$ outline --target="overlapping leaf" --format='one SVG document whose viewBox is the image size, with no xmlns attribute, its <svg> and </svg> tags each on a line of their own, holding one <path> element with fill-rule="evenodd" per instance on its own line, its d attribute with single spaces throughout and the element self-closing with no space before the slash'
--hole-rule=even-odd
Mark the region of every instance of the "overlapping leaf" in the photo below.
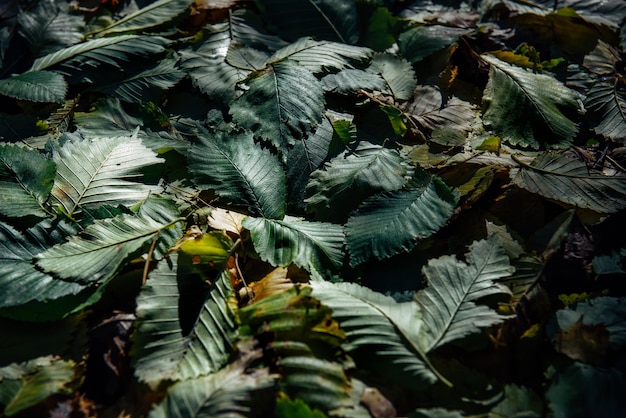
<svg viewBox="0 0 626 418">
<path fill-rule="evenodd" d="M 141 72 L 126 77 L 122 80 L 106 85 L 98 85 L 97 90 L 106 93 L 110 96 L 127 102 L 138 103 L 153 101 L 157 101 L 163 92 L 176 84 L 185 76 L 184 72 L 176 67 L 176 60 L 172 58 L 166 58 L 158 62 L 158 64 Z"/>
<path fill-rule="evenodd" d="M 355 94 L 361 91 L 388 91 L 388 87 L 383 78 L 379 75 L 364 70 L 347 68 L 349 69 L 344 69 L 337 73 L 327 75 L 322 79 L 322 83 L 326 91 L 342 94 Z"/>
<path fill-rule="evenodd" d="M 198 135 L 199 143 L 191 147 L 188 155 L 189 169 L 197 185 L 213 189 L 222 198 L 235 204 L 245 205 L 247 210 L 267 218 L 281 218 L 285 215 L 286 201 L 286 191 L 285 174 L 278 157 L 254 142 L 252 137 L 252 133 L 248 131 L 230 134 L 224 130 L 214 134 L 202 130 Z"/>
<path fill-rule="evenodd" d="M 221 272 L 210 289 L 200 276 L 189 264 L 181 262 L 182 257 L 173 253 L 169 258 L 162 260 L 155 271 L 150 274 L 148 282 L 141 292 L 137 300 L 138 323 L 134 346 L 131 353 L 136 375 L 140 380 L 155 385 L 164 380 L 183 380 L 215 373 L 223 367 L 232 352 L 235 338 L 237 334 L 237 325 L 232 304 L 234 294 L 227 271 Z"/>
<path fill-rule="evenodd" d="M 146 212 L 135 215 L 122 214 L 115 217 L 95 221 L 84 230 L 81 235 L 73 236 L 65 243 L 56 245 L 36 256 L 37 264 L 43 270 L 69 281 L 85 284 L 101 284 L 109 280 L 123 265 L 130 257 L 140 255 L 143 250 L 147 250 L 153 240 L 159 239 L 158 235 L 162 230 L 172 227 L 178 220 L 176 213 L 159 214 L 159 219 L 152 219 Z"/>
<path fill-rule="evenodd" d="M 135 12 L 128 15 L 116 22 L 100 31 L 96 32 L 99 36 L 105 36 L 113 34 L 133 32 L 139 32 L 165 24 L 175 19 L 187 10 L 192 4 L 192 0 L 159 0 L 148 4 Z"/>
<path fill-rule="evenodd" d="M 329 263 L 337 267 L 341 266 L 343 259 L 344 234 L 341 226 L 336 224 L 306 221 L 287 216 L 281 220 L 274 220 L 258 218 L 246 218 L 243 223 L 243 227 L 249 229 L 255 249 L 264 260 L 275 266 L 286 266 L 292 263 L 309 270 L 318 269 Z"/>
<path fill-rule="evenodd" d="M 354 151 L 345 151 L 324 165 L 324 168 L 313 172 L 306 189 L 308 196 L 306 200 L 308 212 L 315 212 L 320 219 L 334 219 L 340 216 L 345 216 L 352 210 L 364 199 L 378 192 L 397 190 L 404 186 L 413 174 L 413 168 L 407 157 L 397 151 L 373 144 L 362 140 Z"/>
<path fill-rule="evenodd" d="M 269 141 L 284 154 L 298 140 L 305 136 L 321 122 L 324 112 L 325 103 L 322 86 L 309 70 L 292 61 L 283 61 L 274 64 L 263 71 L 254 74 L 247 82 L 249 89 L 231 105 L 230 112 L 235 120 L 239 125 L 249 129 L 254 130 L 255 136 Z"/>
<path fill-rule="evenodd" d="M 348 44 L 357 43 L 359 32 L 356 3 L 350 0 L 262 0 L 260 4 L 264 15 L 277 29 L 285 37 L 294 40 L 303 36 L 313 36 L 321 40 L 339 41 Z"/>
<path fill-rule="evenodd" d="M 589 91 L 585 100 L 586 107 L 592 112 L 595 117 L 594 129 L 597 134 L 606 136 L 612 140 L 624 142 L 624 138 L 626 138 L 626 95 L 618 89 L 615 82 L 597 82 Z"/>
<path fill-rule="evenodd" d="M 462 338 L 470 334 L 478 332 L 481 327 L 487 327 L 501 322 L 506 318 L 489 308 L 476 303 L 479 299 L 489 295 L 508 294 L 508 289 L 496 283 L 497 280 L 511 275 L 515 269 L 509 264 L 509 259 L 495 236 L 491 236 L 489 239 L 475 242 L 470 246 L 470 251 L 466 255 L 467 263 L 457 260 L 455 256 L 445 256 L 431 260 L 423 270 L 424 275 L 428 281 L 428 286 L 423 290 L 418 292 L 415 299 L 421 308 L 426 336 L 419 343 L 424 352 L 430 352 L 448 343 Z"/>
<path fill-rule="evenodd" d="M 43 272 L 32 263 L 33 258 L 56 244 L 63 242 L 66 237 L 76 232 L 75 228 L 64 222 L 56 224 L 46 220 L 23 232 L 18 231 L 4 222 L 0 223 L 0 292 L 3 296 L 0 300 L 0 307 L 19 306 L 31 301 L 45 301 L 57 299 L 63 296 L 77 294 L 86 286 L 67 281 L 59 280 Z"/>
<path fill-rule="evenodd" d="M 369 70 L 379 73 L 386 83 L 391 93 L 396 100 L 409 100 L 413 95 L 414 90 L 417 84 L 415 73 L 410 63 L 403 59 L 397 56 L 389 54 L 376 54 L 373 58 Z"/>
<path fill-rule="evenodd" d="M 418 241 L 435 233 L 449 220 L 453 213 L 458 198 L 456 193 L 451 190 L 440 180 L 434 176 L 422 175 L 418 182 L 409 188 L 377 195 L 367 199 L 362 204 L 350 217 L 346 225 L 347 246 L 350 252 L 350 263 L 355 266 L 371 259 L 385 259 L 404 251 L 408 251 L 413 248 Z"/>
<path fill-rule="evenodd" d="M 412 63 L 418 62 L 458 41 L 461 37 L 470 31 L 466 29 L 436 25 L 429 26 L 416 26 L 401 34 L 398 39 L 398 45 L 402 56 Z"/>
<path fill-rule="evenodd" d="M 94 105 L 94 109 L 90 113 L 75 112 L 74 123 L 84 135 L 89 137 L 118 136 L 131 132 L 138 127 L 142 127 L 144 122 L 142 118 L 127 113 L 118 99 L 110 98 L 97 101 Z"/>
<path fill-rule="evenodd" d="M 0 94 L 22 100 L 37 102 L 52 102 L 59 103 L 64 101 L 67 90 L 67 85 L 63 76 L 54 72 L 44 71 L 30 71 L 24 73 L 0 80 Z"/>
<path fill-rule="evenodd" d="M 54 151 L 53 158 L 57 165 L 57 174 L 52 191 L 52 195 L 62 207 L 63 211 L 70 216 L 80 213 L 81 207 L 96 207 L 106 203 L 114 205 L 121 204 L 126 205 L 135 203 L 145 198 L 154 187 L 130 180 L 142 177 L 139 170 L 145 167 L 163 162 L 134 135 L 127 136 L 69 140 Z"/>
<path fill-rule="evenodd" d="M 372 368 L 381 373 L 397 378 L 414 388 L 422 388 L 436 382 L 439 376 L 429 363 L 421 347 L 421 340 L 425 337 L 419 307 L 415 302 L 398 303 L 393 299 L 356 284 L 344 283 L 333 283 L 317 280 L 309 283 L 313 290 L 312 295 L 333 309 L 333 318 L 338 321 L 346 333 L 347 341 L 344 347 L 356 360 L 359 367 Z"/>
<path fill-rule="evenodd" d="M 590 170 L 584 162 L 554 153 L 546 153 L 539 156 L 529 165 L 524 164 L 521 168 L 513 170 L 510 173 L 513 183 L 533 193 L 571 205 L 601 213 L 614 213 L 626 207 L 626 176 L 606 176 L 594 170 Z"/>
<path fill-rule="evenodd" d="M 367 48 L 349 45 L 337 42 L 315 40 L 308 37 L 304 37 L 276 51 L 269 59 L 268 62 L 277 62 L 287 59 L 298 62 L 301 66 L 316 74 L 329 71 L 350 68 L 359 63 L 363 63 L 369 59 L 373 51 Z"/>
<path fill-rule="evenodd" d="M 56 165 L 37 151 L 31 150 L 13 145 L 0 145 L 0 197 L 0 213 L 12 217 L 20 217 L 30 215 L 42 217 L 46 216 L 48 211 L 45 205 L 53 185 L 54 178 L 56 171 Z"/>
<path fill-rule="evenodd" d="M 483 104 L 485 108 L 483 119 L 484 123 L 511 145 L 526 148 L 538 149 L 542 148 L 553 149 L 565 148 L 571 145 L 574 137 L 578 131 L 577 124 L 572 120 L 578 108 L 577 95 L 553 77 L 546 74 L 536 74 L 526 69 L 506 63 L 494 57 L 484 55 L 481 57 L 491 65 L 489 80 L 483 95 Z"/>
</svg>

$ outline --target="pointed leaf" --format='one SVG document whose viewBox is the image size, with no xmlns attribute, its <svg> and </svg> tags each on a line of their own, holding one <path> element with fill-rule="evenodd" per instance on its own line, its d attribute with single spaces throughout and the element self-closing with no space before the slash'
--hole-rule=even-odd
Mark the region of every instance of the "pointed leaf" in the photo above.
<svg viewBox="0 0 626 418">
<path fill-rule="evenodd" d="M 37 102 L 52 102 L 59 103 L 64 101 L 67 90 L 67 85 L 63 76 L 57 73 L 46 71 L 31 71 L 5 79 L 0 80 L 0 94 L 22 100 Z"/>
<path fill-rule="evenodd" d="M 199 186 L 212 189 L 227 202 L 247 206 L 247 210 L 268 218 L 282 218 L 285 213 L 285 202 L 286 192 L 285 175 L 281 164 L 277 157 L 253 141 L 252 133 L 247 131 L 240 133 L 230 133 L 226 131 L 219 131 L 214 134 L 202 130 L 198 135 L 199 143 L 192 146 L 189 150 L 188 159 L 190 172 Z"/>
<path fill-rule="evenodd" d="M 61 65 L 61 71 L 72 73 L 79 73 L 88 69 L 97 68 L 104 64 L 120 69 L 135 57 L 142 57 L 154 55 L 165 51 L 165 46 L 171 42 L 163 37 L 153 36 L 122 35 L 114 37 L 93 39 L 58 51 L 39 58 L 34 63 L 29 71 L 39 71 L 57 65 Z"/>
<path fill-rule="evenodd" d="M 351 68 L 355 64 L 362 63 L 369 59 L 373 51 L 367 48 L 349 45 L 341 43 L 328 41 L 317 41 L 308 37 L 304 37 L 276 51 L 269 59 L 269 62 L 276 62 L 288 59 L 292 61 L 297 61 L 300 65 L 315 74 L 347 68 Z"/>
<path fill-rule="evenodd" d="M 322 85 L 308 70 L 291 61 L 284 61 L 271 65 L 266 71 L 254 74 L 248 82 L 249 89 L 231 105 L 230 112 L 237 123 L 241 126 L 253 130 L 256 136 L 269 141 L 282 152 L 286 153 L 288 148 L 314 128 L 322 120 L 325 104 Z"/>
<path fill-rule="evenodd" d="M 373 144 L 366 141 L 361 141 L 355 151 L 345 151 L 324 165 L 324 169 L 318 170 L 312 173 L 306 189 L 308 196 L 306 200 L 308 212 L 315 212 L 320 219 L 335 219 L 339 216 L 345 216 L 352 210 L 364 199 L 378 192 L 397 190 L 404 186 L 413 174 L 413 167 L 407 157 L 397 151 Z"/>
<path fill-rule="evenodd" d="M 416 294 L 416 300 L 422 310 L 426 337 L 420 341 L 420 346 L 428 353 L 448 343 L 479 331 L 480 327 L 486 327 L 502 322 L 505 318 L 486 306 L 477 305 L 476 301 L 485 296 L 497 294 L 508 294 L 508 290 L 503 285 L 498 285 L 495 281 L 511 275 L 514 271 L 506 254 L 494 235 L 486 240 L 474 242 L 466 256 L 468 263 L 457 260 L 455 256 L 445 256 L 432 260 L 423 269 L 423 273 L 428 281 L 428 286 Z"/>
<path fill-rule="evenodd" d="M 0 145 L 0 197 L 0 213 L 12 217 L 20 217 L 30 215 L 45 217 L 47 213 L 45 204 L 51 191 L 56 170 L 56 165 L 37 151 L 6 144 L 8 145 Z"/>
<path fill-rule="evenodd" d="M 467 29 L 434 25 L 428 26 L 417 26 L 410 29 L 400 35 L 398 39 L 398 45 L 402 56 L 412 63 L 418 62 L 438 51 L 448 47 L 458 41 L 461 37 L 470 31 Z"/>
<path fill-rule="evenodd" d="M 357 42 L 359 35 L 357 16 L 357 10 L 355 2 L 350 0 L 261 0 L 260 4 L 264 17 L 270 21 L 283 36 L 293 40 L 303 36 L 313 36 L 321 40 L 339 41 L 343 43 L 352 44 Z"/>
<path fill-rule="evenodd" d="M 138 103 L 153 101 L 158 101 L 162 93 L 175 85 L 185 76 L 184 72 L 176 67 L 176 60 L 171 58 L 161 59 L 156 66 L 147 69 L 137 74 L 130 75 L 122 80 L 106 85 L 99 85 L 97 90 L 106 93 L 111 96 L 127 102 Z"/>
<path fill-rule="evenodd" d="M 343 254 L 344 235 L 341 226 L 335 224 L 303 221 L 297 218 L 287 216 L 282 220 L 274 220 L 250 217 L 244 220 L 243 224 L 250 232 L 255 249 L 262 259 L 275 266 L 287 266 L 292 263 L 308 270 L 319 269 L 329 262 L 336 267 L 342 266 Z"/>
<path fill-rule="evenodd" d="M 387 92 L 388 87 L 383 78 L 379 75 L 364 70 L 356 69 L 344 69 L 339 72 L 325 76 L 322 80 L 322 85 L 326 91 L 342 94 L 355 94 L 361 91 L 382 91 Z"/>
<path fill-rule="evenodd" d="M 135 128 L 143 126 L 143 118 L 126 113 L 119 99 L 109 98 L 99 100 L 94 103 L 94 109 L 88 113 L 76 112 L 74 122 L 79 128 L 80 132 L 89 137 L 114 136 L 123 135 L 133 131 Z"/>
<path fill-rule="evenodd" d="M 530 165 L 524 163 L 521 168 L 512 170 L 510 173 L 513 183 L 533 193 L 577 207 L 588 209 L 600 213 L 614 213 L 626 207 L 626 176 L 606 176 L 587 167 L 583 162 L 553 153 L 546 153 L 536 157 Z"/>
<path fill-rule="evenodd" d="M 51 221 L 47 220 L 22 233 L 0 221 L 0 292 L 3 296 L 0 300 L 0 308 L 22 305 L 31 301 L 44 301 L 56 299 L 63 296 L 76 294 L 86 287 L 82 285 L 57 279 L 43 272 L 32 263 L 33 257 L 56 244 L 62 242 L 67 236 L 76 232 L 75 228 L 63 222 L 54 225 Z"/>
<path fill-rule="evenodd" d="M 594 118 L 594 130 L 597 134 L 605 136 L 614 141 L 619 141 L 624 144 L 626 136 L 626 94 L 618 89 L 617 81 L 613 82 L 597 82 L 589 91 L 585 100 L 586 107 L 592 114 Z"/>
<path fill-rule="evenodd" d="M 390 91 L 396 100 L 409 100 L 413 95 L 417 82 L 415 72 L 409 62 L 395 55 L 387 54 L 376 54 L 373 58 L 369 70 L 379 73 L 385 81 L 388 86 Z"/>
<path fill-rule="evenodd" d="M 53 158 L 57 165 L 57 175 L 51 195 L 59 202 L 64 212 L 70 216 L 78 214 L 83 206 L 91 208 L 107 203 L 114 205 L 120 204 L 128 205 L 144 199 L 154 187 L 129 180 L 141 177 L 139 170 L 144 167 L 163 162 L 150 150 L 144 146 L 137 136 L 133 136 L 80 139 L 67 142 L 55 150 Z"/>
<path fill-rule="evenodd" d="M 95 33 L 99 36 L 104 36 L 126 32 L 138 32 L 168 23 L 179 16 L 191 6 L 193 0 L 160 0 L 149 3 L 142 8 L 107 27 Z"/>
<path fill-rule="evenodd" d="M 347 283 L 332 283 L 320 280 L 310 282 L 313 291 L 312 295 L 333 310 L 333 318 L 339 322 L 342 329 L 346 332 L 347 342 L 344 347 L 355 359 L 360 367 L 373 367 L 376 371 L 397 378 L 399 374 L 402 381 L 414 388 L 422 388 L 436 382 L 438 377 L 420 347 L 420 341 L 423 337 L 422 322 L 418 304 L 412 302 L 398 303 L 392 298 L 355 284 Z"/>
<path fill-rule="evenodd" d="M 211 289 L 206 285 L 200 275 L 190 268 L 190 264 L 183 263 L 181 255 L 173 253 L 170 257 L 159 262 L 157 269 L 151 273 L 137 300 L 137 328 L 134 344 L 131 353 L 136 376 L 142 381 L 155 385 L 164 380 L 184 380 L 214 373 L 224 366 L 232 353 L 234 341 L 237 333 L 237 325 L 233 308 L 234 292 L 227 272 L 221 272 Z"/>
<path fill-rule="evenodd" d="M 423 175 L 419 182 L 410 188 L 381 194 L 368 199 L 351 215 L 346 225 L 347 245 L 350 252 L 350 263 L 355 266 L 371 259 L 385 259 L 404 251 L 410 251 L 418 241 L 435 233 L 449 220 L 454 211 L 458 196 L 436 177 L 428 175 Z"/>
<path fill-rule="evenodd" d="M 548 74 L 536 74 L 524 68 L 514 66 L 491 56 L 480 56 L 491 65 L 489 79 L 483 97 L 484 115 L 482 120 L 507 142 L 514 146 L 536 149 L 542 148 L 555 149 L 569 147 L 578 131 L 577 124 L 571 120 L 578 108 L 577 94 Z"/>
<path fill-rule="evenodd" d="M 67 243 L 59 244 L 36 256 L 37 264 L 44 271 L 52 273 L 66 280 L 85 284 L 89 283 L 100 284 L 109 280 L 123 265 L 129 258 L 140 255 L 156 239 L 161 231 L 172 226 L 179 220 L 176 213 L 170 213 L 158 220 L 141 213 L 137 215 L 122 214 L 115 217 L 102 220 L 97 220 L 86 228 L 80 235 L 70 237 Z"/>
<path fill-rule="evenodd" d="M 68 13 L 69 9 L 68 5 L 61 2 L 45 1 L 37 3 L 33 9 L 25 10 L 21 10 L 18 16 L 19 32 L 22 37 L 26 40 L 34 56 L 38 57 L 77 43 L 83 39 L 84 20 L 82 16 Z"/>
</svg>

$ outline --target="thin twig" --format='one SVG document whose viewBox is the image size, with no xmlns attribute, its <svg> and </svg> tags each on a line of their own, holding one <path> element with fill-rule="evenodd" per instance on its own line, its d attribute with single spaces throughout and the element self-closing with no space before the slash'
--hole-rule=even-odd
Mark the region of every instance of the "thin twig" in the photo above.
<svg viewBox="0 0 626 418">
<path fill-rule="evenodd" d="M 149 267 L 152 257 L 152 255 L 156 246 L 160 232 L 160 230 L 157 230 L 154 237 L 153 241 L 148 252 L 144 267 L 142 278 L 142 285 L 145 285 L 147 278 Z"/>
</svg>

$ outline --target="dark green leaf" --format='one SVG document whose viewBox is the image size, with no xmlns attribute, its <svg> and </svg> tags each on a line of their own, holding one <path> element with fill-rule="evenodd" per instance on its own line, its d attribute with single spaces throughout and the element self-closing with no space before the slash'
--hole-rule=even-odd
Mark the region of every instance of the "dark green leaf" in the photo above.
<svg viewBox="0 0 626 418">
<path fill-rule="evenodd" d="M 597 82 L 589 91 L 585 100 L 585 104 L 588 110 L 592 112 L 592 117 L 594 121 L 594 129 L 597 134 L 605 136 L 612 140 L 624 143 L 626 136 L 626 94 L 618 89 L 617 82 Z"/>
<path fill-rule="evenodd" d="M 398 43 L 401 55 L 412 63 L 418 62 L 436 52 L 445 48 L 458 41 L 461 37 L 470 32 L 466 29 L 434 25 L 430 26 L 418 26 L 410 29 L 399 36 Z"/>
<path fill-rule="evenodd" d="M 60 103 L 64 101 L 67 91 L 67 85 L 63 76 L 54 72 L 44 71 L 31 71 L 5 79 L 0 80 L 0 94 L 22 100 L 37 102 L 51 102 Z"/>
</svg>

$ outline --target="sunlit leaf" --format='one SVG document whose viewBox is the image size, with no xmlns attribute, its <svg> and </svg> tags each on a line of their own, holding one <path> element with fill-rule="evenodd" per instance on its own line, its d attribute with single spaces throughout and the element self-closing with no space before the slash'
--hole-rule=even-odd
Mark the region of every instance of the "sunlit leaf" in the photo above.
<svg viewBox="0 0 626 418">
<path fill-rule="evenodd" d="M 227 202 L 245 206 L 248 211 L 269 218 L 282 218 L 285 213 L 286 204 L 285 200 L 286 192 L 285 176 L 281 163 L 276 156 L 253 141 L 252 133 L 247 131 L 232 134 L 222 131 L 212 134 L 206 131 L 201 131 L 198 136 L 199 142 L 191 147 L 188 155 L 189 169 L 195 180 L 199 186 L 212 189 Z"/>
<path fill-rule="evenodd" d="M 67 91 L 67 85 L 63 76 L 54 72 L 44 71 L 30 71 L 12 77 L 0 80 L 0 94 L 22 100 L 37 102 L 52 102 L 59 103 L 64 101 Z"/>
<path fill-rule="evenodd" d="M 546 153 L 539 156 L 529 165 L 524 164 L 521 168 L 512 170 L 511 175 L 513 183 L 533 193 L 577 207 L 588 209 L 601 213 L 614 213 L 626 207 L 626 176 L 606 176 L 594 170 L 590 170 L 583 162 L 554 153 Z"/>
<path fill-rule="evenodd" d="M 424 320 L 425 337 L 419 342 L 424 352 L 430 352 L 448 343 L 477 332 L 482 328 L 502 322 L 506 318 L 486 306 L 476 304 L 479 299 L 490 295 L 507 294 L 508 290 L 504 286 L 497 284 L 497 280 L 511 275 L 515 269 L 510 265 L 507 255 L 495 236 L 485 240 L 474 242 L 466 255 L 467 263 L 459 260 L 454 256 L 445 256 L 432 260 L 424 267 L 423 272 L 428 282 L 428 286 L 416 294 L 416 300 L 421 309 Z"/>
<path fill-rule="evenodd" d="M 0 213 L 12 217 L 20 217 L 30 215 L 44 217 L 49 213 L 45 205 L 53 185 L 54 178 L 56 171 L 56 165 L 37 151 L 31 150 L 13 145 L 0 145 Z"/>
<path fill-rule="evenodd" d="M 536 74 L 529 70 L 511 65 L 491 56 L 485 55 L 481 57 L 491 65 L 489 81 L 483 95 L 484 116 L 482 121 L 506 142 L 515 146 L 535 149 L 546 148 L 551 149 L 564 148 L 570 145 L 579 128 L 572 119 L 579 107 L 577 94 L 548 74 Z"/>
</svg>

